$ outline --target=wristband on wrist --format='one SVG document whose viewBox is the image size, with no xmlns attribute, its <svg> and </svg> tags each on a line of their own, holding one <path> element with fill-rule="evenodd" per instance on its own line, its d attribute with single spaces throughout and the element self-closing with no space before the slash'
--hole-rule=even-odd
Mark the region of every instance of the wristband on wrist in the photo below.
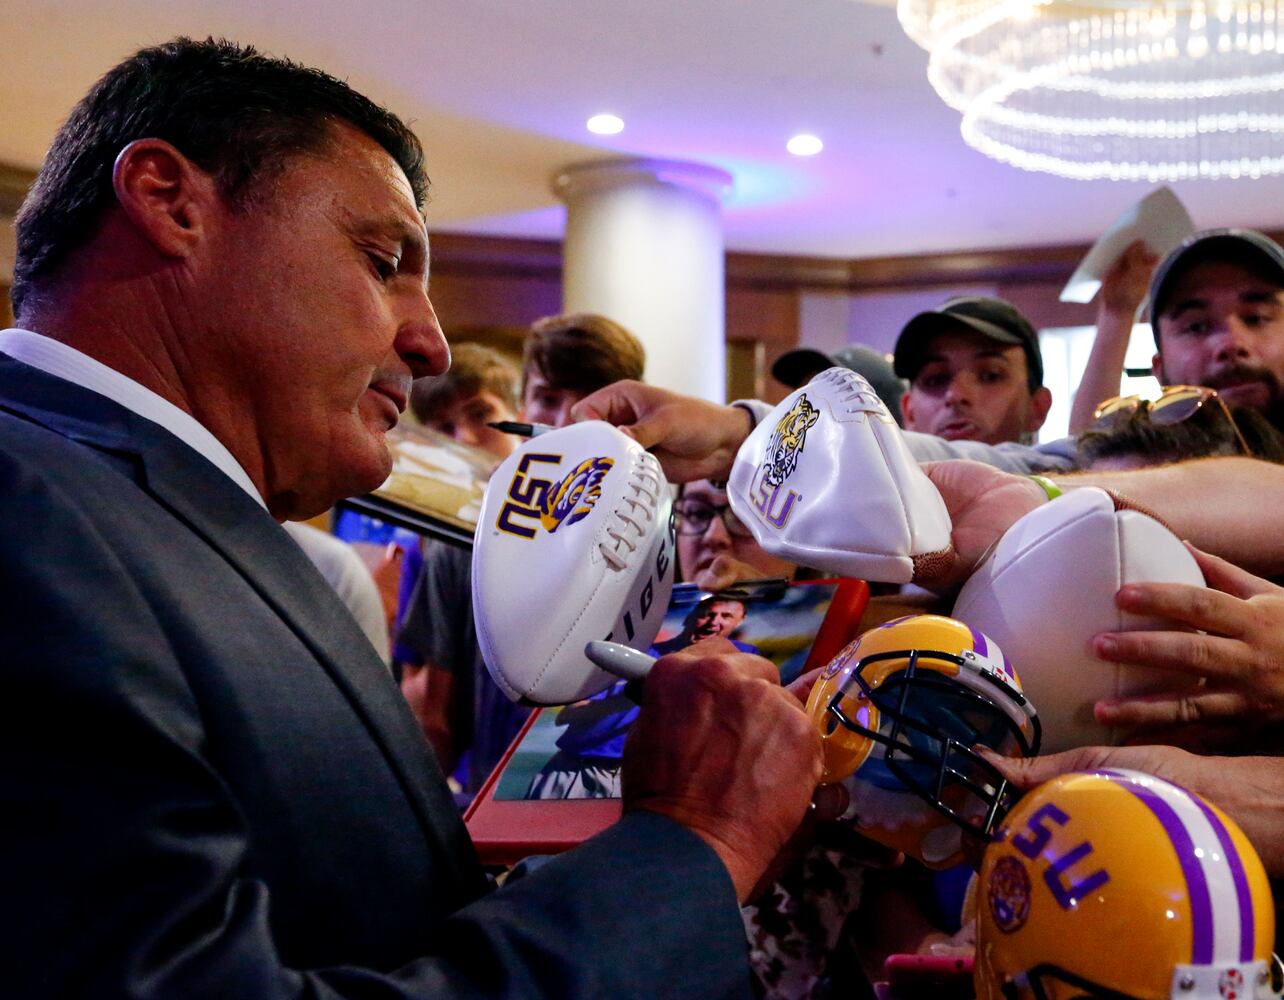
<svg viewBox="0 0 1284 1000">
<path fill-rule="evenodd" d="M 1063 491 L 1059 486 L 1046 476 L 1035 474 L 1031 474 L 1026 477 L 1036 483 L 1045 493 L 1049 501 L 1054 500 L 1063 495 Z"/>
</svg>

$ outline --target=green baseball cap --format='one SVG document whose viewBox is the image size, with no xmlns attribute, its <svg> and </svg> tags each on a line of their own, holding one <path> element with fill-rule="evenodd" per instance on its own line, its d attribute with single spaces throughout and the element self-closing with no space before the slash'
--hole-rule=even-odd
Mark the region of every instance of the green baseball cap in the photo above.
<svg viewBox="0 0 1284 1000">
<path fill-rule="evenodd" d="M 1021 346 L 1027 358 L 1028 378 L 1031 390 L 1043 385 L 1043 365 L 1037 331 L 1010 303 L 998 298 L 978 296 L 965 296 L 951 299 L 935 310 L 918 314 L 903 329 L 897 340 L 894 352 L 894 366 L 896 375 L 913 380 L 926 362 L 926 348 L 932 338 L 961 326 L 1002 344 Z"/>
</svg>

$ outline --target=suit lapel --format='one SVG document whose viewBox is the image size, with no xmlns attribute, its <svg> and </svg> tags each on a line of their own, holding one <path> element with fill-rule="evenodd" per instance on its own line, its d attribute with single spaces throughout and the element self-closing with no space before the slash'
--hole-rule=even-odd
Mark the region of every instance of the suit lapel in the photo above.
<svg viewBox="0 0 1284 1000">
<path fill-rule="evenodd" d="M 388 760 L 416 811 L 426 835 L 450 858 L 476 856 L 434 755 L 428 750 L 419 727 L 369 643 L 309 559 L 270 516 L 215 466 L 167 431 L 102 396 L 0 355 L 0 406 L 74 440 L 110 452 L 136 455 L 141 464 L 144 488 L 181 521 L 218 551 L 295 633 L 345 695 Z M 461 865 L 452 875 L 462 881 L 458 890 L 470 898 L 484 891 L 485 881 L 476 865 Z"/>
</svg>

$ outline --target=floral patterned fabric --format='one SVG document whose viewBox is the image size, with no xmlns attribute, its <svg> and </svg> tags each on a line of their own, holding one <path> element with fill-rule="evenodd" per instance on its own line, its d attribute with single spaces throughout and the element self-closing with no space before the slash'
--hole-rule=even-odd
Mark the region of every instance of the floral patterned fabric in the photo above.
<svg viewBox="0 0 1284 1000">
<path fill-rule="evenodd" d="M 759 995 L 766 1000 L 826 1000 L 831 997 L 856 1000 L 863 995 L 871 995 L 858 970 L 851 944 L 844 934 L 844 927 L 859 906 L 865 865 L 845 851 L 819 841 L 787 871 L 763 898 L 741 910 L 749 941 L 750 963 Z"/>
</svg>

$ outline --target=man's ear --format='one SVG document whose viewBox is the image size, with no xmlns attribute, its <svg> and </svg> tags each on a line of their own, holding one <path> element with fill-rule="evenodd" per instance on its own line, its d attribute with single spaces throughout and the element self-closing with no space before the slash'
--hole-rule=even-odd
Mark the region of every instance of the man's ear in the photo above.
<svg viewBox="0 0 1284 1000">
<path fill-rule="evenodd" d="M 1045 422 L 1052 402 L 1052 394 L 1046 386 L 1040 386 L 1031 396 L 1031 408 L 1026 430 L 1031 433 L 1037 432 Z"/>
<path fill-rule="evenodd" d="M 117 202 L 142 238 L 152 245 L 158 253 L 170 257 L 186 257 L 207 233 L 212 208 L 220 199 L 214 179 L 168 142 L 153 137 L 130 142 L 118 155 L 113 166 L 112 183 Z"/>
<path fill-rule="evenodd" d="M 900 407 L 904 428 L 908 430 L 916 430 L 914 424 L 913 405 L 911 401 L 911 393 L 907 390 L 902 396 L 900 400 Z"/>
<path fill-rule="evenodd" d="M 1162 387 L 1168 384 L 1163 369 L 1162 355 L 1157 351 L 1152 358 L 1152 373 Z"/>
</svg>

